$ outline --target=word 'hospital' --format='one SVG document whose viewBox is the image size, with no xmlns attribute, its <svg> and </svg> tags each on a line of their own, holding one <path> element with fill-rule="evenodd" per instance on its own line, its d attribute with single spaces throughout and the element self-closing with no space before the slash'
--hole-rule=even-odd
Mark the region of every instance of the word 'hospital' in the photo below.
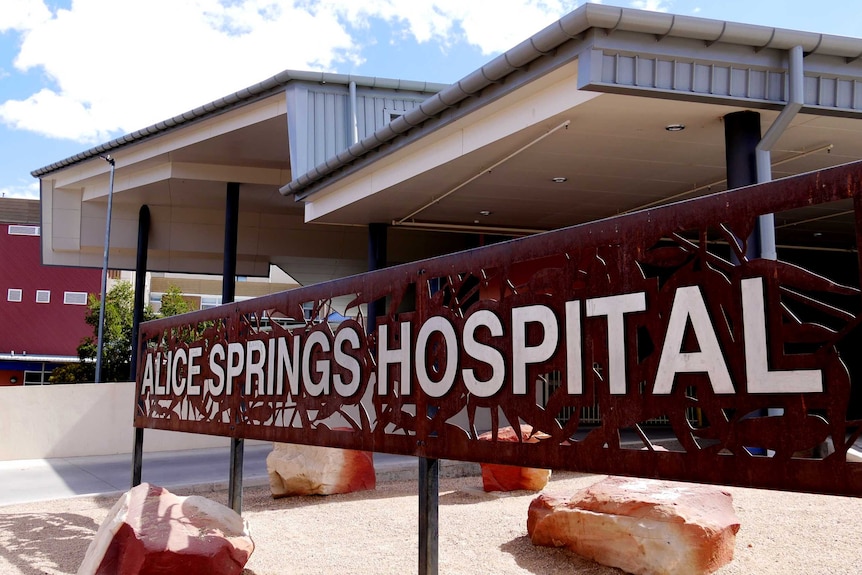
<svg viewBox="0 0 862 575">
<path fill-rule="evenodd" d="M 377 351 L 372 362 L 367 357 L 367 340 L 360 323 L 345 320 L 333 334 L 324 328 L 281 336 L 264 335 L 241 342 L 213 342 L 205 348 L 202 342 L 164 352 L 151 348 L 144 357 L 141 395 L 231 396 L 240 384 L 245 395 L 282 396 L 286 390 L 292 395 L 351 397 L 364 388 L 363 384 L 376 380 L 376 394 L 389 395 L 391 370 L 398 369 L 399 396 L 410 395 L 413 381 L 430 397 L 443 397 L 461 382 L 469 393 L 479 397 L 494 397 L 509 381 L 513 395 L 527 395 L 529 366 L 551 361 L 558 353 L 565 353 L 566 391 L 572 395 L 583 394 L 582 317 L 604 318 L 607 329 L 608 370 L 607 379 L 611 395 L 627 394 L 625 315 L 647 311 L 645 291 L 565 302 L 561 319 L 552 307 L 536 304 L 513 308 L 505 319 L 490 309 L 479 309 L 466 317 L 458 328 L 449 318 L 437 314 L 422 322 L 414 339 L 412 322 L 397 322 L 392 334 L 388 323 L 377 327 Z M 696 285 L 676 288 L 653 386 L 654 395 L 671 394 L 677 373 L 705 373 L 715 394 L 732 394 L 736 391 L 701 290 Z M 769 371 L 762 277 L 741 280 L 741 303 L 747 393 L 823 393 L 822 371 L 816 369 Z M 699 351 L 683 351 L 683 341 L 689 324 L 699 345 Z M 428 354 L 429 347 L 441 348 L 442 358 Z M 527 337 L 541 328 L 541 337 Z M 508 358 L 501 350 L 507 347 L 512 351 Z M 508 346 L 499 345 L 506 337 Z"/>
</svg>

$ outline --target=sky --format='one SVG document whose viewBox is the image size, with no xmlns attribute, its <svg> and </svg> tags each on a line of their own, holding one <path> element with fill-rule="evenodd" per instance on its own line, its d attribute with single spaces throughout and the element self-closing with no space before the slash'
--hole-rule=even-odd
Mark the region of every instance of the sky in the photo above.
<svg viewBox="0 0 862 575">
<path fill-rule="evenodd" d="M 585 2 L 575 0 L 0 0 L 0 196 L 38 198 L 38 182 L 30 172 L 105 142 L 195 108 L 290 69 L 453 83 Z M 603 0 L 603 4 L 862 38 L 862 1 L 832 0 L 817 3 L 806 0 Z"/>
</svg>

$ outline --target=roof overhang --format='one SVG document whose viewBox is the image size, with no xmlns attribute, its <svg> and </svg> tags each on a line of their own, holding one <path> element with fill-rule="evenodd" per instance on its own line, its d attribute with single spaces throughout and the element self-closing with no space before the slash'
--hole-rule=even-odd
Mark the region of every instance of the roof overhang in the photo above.
<svg viewBox="0 0 862 575">
<path fill-rule="evenodd" d="M 309 222 L 365 224 L 376 221 L 413 228 L 518 234 L 557 228 L 726 188 L 723 116 L 742 110 L 760 110 L 763 133 L 787 103 L 788 51 L 800 45 L 804 52 L 804 105 L 773 151 L 773 177 L 797 174 L 862 158 L 858 135 L 862 97 L 855 88 L 862 79 L 862 40 L 587 4 L 428 100 L 419 108 L 280 189 L 305 203 L 305 219 Z M 669 132 L 666 126 L 684 124 L 685 131 Z M 799 214 L 800 222 L 812 214 Z"/>
<path fill-rule="evenodd" d="M 110 153 L 116 162 L 110 267 L 134 268 L 139 207 L 148 205 L 152 215 L 150 270 L 221 273 L 226 188 L 229 181 L 241 184 L 237 274 L 265 275 L 274 262 L 303 284 L 355 273 L 367 268 L 367 223 L 391 223 L 393 261 L 407 261 L 474 245 L 463 234 L 519 234 L 561 227 L 726 188 L 723 117 L 738 111 L 757 109 L 765 132 L 787 102 L 788 51 L 800 45 L 804 53 L 804 105 L 772 150 L 773 177 L 792 175 L 862 158 L 859 112 L 862 108 L 862 40 L 587 4 L 450 86 L 342 76 L 287 72 L 221 100 L 33 172 L 42 182 L 43 261 L 50 264 L 101 266 L 110 168 L 99 156 Z M 310 153 L 301 167 L 289 144 L 301 113 L 315 112 L 299 86 L 318 87 L 321 101 L 351 84 L 433 95 L 355 144 L 333 149 L 327 160 Z M 778 225 L 811 233 L 847 233 L 848 223 L 840 205 L 828 214 L 798 213 Z M 685 124 L 683 132 L 664 129 L 670 124 Z"/>
</svg>

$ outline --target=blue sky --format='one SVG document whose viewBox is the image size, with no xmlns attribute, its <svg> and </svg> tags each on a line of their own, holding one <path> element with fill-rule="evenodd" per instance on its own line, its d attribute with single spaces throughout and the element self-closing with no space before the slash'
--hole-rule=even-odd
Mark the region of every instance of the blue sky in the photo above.
<svg viewBox="0 0 862 575">
<path fill-rule="evenodd" d="M 8 197 L 38 197 L 37 182 L 29 172 L 109 140 L 204 104 L 288 69 L 314 70 L 450 83 L 457 80 L 581 4 L 583 0 L 165 0 L 1 0 L 0 19 L 0 193 Z M 663 11 L 686 15 L 862 38 L 862 3 L 857 0 L 833 0 L 817 3 L 800 0 L 604 0 L 604 4 Z"/>
</svg>

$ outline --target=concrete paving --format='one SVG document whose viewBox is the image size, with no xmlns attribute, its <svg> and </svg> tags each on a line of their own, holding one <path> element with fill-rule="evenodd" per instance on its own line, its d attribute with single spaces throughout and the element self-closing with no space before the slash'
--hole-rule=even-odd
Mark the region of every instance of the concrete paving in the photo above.
<svg viewBox="0 0 862 575">
<path fill-rule="evenodd" d="M 130 454 L 0 462 L 0 506 L 97 494 L 118 495 L 130 488 L 132 459 Z M 229 476 L 229 447 L 184 451 L 145 453 L 142 468 L 142 480 L 171 489 L 183 488 L 202 493 L 227 488 Z M 374 457 L 378 480 L 416 479 L 418 467 L 417 458 L 377 453 Z M 243 462 L 243 487 L 268 485 L 265 458 L 273 448 L 268 444 L 245 446 Z M 479 474 L 478 464 L 444 461 L 441 465 L 441 475 L 448 476 Z"/>
</svg>

